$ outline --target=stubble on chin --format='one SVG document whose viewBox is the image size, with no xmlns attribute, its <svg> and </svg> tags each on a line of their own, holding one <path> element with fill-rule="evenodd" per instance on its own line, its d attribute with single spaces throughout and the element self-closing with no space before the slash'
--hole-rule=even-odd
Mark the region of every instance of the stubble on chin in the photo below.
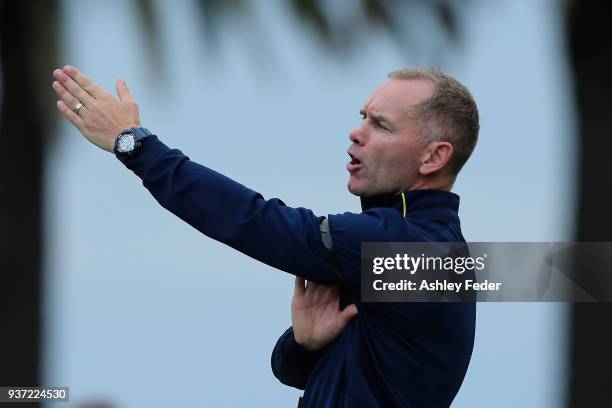
<svg viewBox="0 0 612 408">
<path fill-rule="evenodd" d="M 356 196 L 360 196 L 362 194 L 358 186 L 354 186 L 355 182 L 354 184 L 354 180 L 352 180 L 352 176 L 350 176 L 348 181 L 347 184 L 347 188 L 350 193 Z M 353 187 L 350 186 L 352 186 L 353 184 Z"/>
<path fill-rule="evenodd" d="M 364 180 L 363 179 L 358 181 L 354 180 L 352 184 L 350 178 L 347 184 L 347 187 L 350 193 L 356 196 L 363 197 L 367 197 L 372 195 L 372 185 Z M 351 185 L 353 186 L 351 189 Z"/>
</svg>

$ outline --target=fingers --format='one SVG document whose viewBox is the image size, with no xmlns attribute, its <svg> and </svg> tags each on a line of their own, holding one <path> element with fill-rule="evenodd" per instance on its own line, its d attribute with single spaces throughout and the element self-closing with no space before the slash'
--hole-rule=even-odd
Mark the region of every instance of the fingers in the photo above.
<svg viewBox="0 0 612 408">
<path fill-rule="evenodd" d="M 54 90 L 65 104 L 72 110 L 73 110 L 79 101 L 71 94 L 66 90 L 66 88 L 57 81 L 54 81 L 52 85 Z"/>
<path fill-rule="evenodd" d="M 298 276 L 295 277 L 294 296 L 301 295 L 305 293 L 305 280 L 302 278 Z"/>
<path fill-rule="evenodd" d="M 125 79 L 117 79 L 116 84 L 116 88 L 117 94 L 120 100 L 123 101 L 133 102 L 134 100 L 127 86 Z"/>
<path fill-rule="evenodd" d="M 74 80 L 75 83 L 79 85 L 82 89 L 94 98 L 98 98 L 108 94 L 93 81 L 88 77 L 80 72 L 77 68 L 69 65 L 65 65 L 62 70 L 65 74 Z"/>
<path fill-rule="evenodd" d="M 62 100 L 57 102 L 57 107 L 60 112 L 77 128 L 82 131 L 84 124 L 83 120 Z"/>
<path fill-rule="evenodd" d="M 336 320 L 339 331 L 342 331 L 348 324 L 353 317 L 358 314 L 358 311 L 355 304 L 351 304 L 346 307 L 343 311 L 339 313 Z"/>
<path fill-rule="evenodd" d="M 312 292 L 316 291 L 319 286 L 321 285 L 316 282 L 312 281 L 307 281 L 306 291 Z"/>
<path fill-rule="evenodd" d="M 323 285 L 313 281 L 307 281 L 307 283 L 305 295 L 307 299 L 309 299 L 315 303 L 320 301 L 322 289 L 326 285 Z"/>
<path fill-rule="evenodd" d="M 87 92 L 77 83 L 69 76 L 63 71 L 59 69 L 55 69 L 53 73 L 54 77 L 72 96 L 76 98 L 87 106 L 91 106 L 91 104 L 95 101 L 94 97 Z"/>
<path fill-rule="evenodd" d="M 338 290 L 338 286 L 336 285 L 319 284 L 319 283 L 311 281 L 307 281 L 305 292 L 300 292 L 305 294 L 306 297 L 310 299 L 314 302 L 326 302 L 339 297 Z"/>
<path fill-rule="evenodd" d="M 338 287 L 337 285 L 318 284 L 317 286 L 313 288 L 312 295 L 313 299 L 318 302 L 327 302 L 339 298 Z"/>
</svg>

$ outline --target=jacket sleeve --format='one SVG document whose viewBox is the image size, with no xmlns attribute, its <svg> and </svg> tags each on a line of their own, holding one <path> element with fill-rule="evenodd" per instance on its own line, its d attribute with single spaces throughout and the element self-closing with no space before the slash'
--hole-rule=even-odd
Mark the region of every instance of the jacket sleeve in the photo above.
<svg viewBox="0 0 612 408">
<path fill-rule="evenodd" d="M 274 348 L 271 358 L 271 365 L 274 376 L 282 383 L 289 386 L 304 390 L 311 372 L 321 355 L 324 349 L 313 351 L 308 350 L 297 343 L 294 337 L 293 328 L 290 326 L 278 340 Z"/>
<path fill-rule="evenodd" d="M 278 199 L 265 200 L 260 194 L 206 167 L 192 161 L 179 150 L 169 148 L 153 135 L 144 140 L 140 152 L 132 157 L 119 159 L 131 170 L 142 179 L 144 185 L 162 206 L 204 234 L 268 265 L 315 282 L 331 284 L 337 283 L 339 278 L 321 237 L 320 224 L 323 217 L 316 217 L 311 210 L 303 208 L 290 208 Z"/>
</svg>

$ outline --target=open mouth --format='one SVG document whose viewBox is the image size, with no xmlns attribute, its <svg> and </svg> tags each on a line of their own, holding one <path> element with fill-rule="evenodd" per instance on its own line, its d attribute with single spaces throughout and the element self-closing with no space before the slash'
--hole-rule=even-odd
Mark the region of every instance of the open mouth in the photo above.
<svg viewBox="0 0 612 408">
<path fill-rule="evenodd" d="M 361 161 L 353 156 L 354 155 L 349 154 L 351 158 L 351 159 L 347 165 L 347 170 L 351 173 L 358 171 L 361 167 Z"/>
</svg>

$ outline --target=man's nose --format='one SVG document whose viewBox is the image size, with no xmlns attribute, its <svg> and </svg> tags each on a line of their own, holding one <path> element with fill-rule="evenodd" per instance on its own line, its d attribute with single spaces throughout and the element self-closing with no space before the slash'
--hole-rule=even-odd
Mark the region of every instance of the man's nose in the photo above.
<svg viewBox="0 0 612 408">
<path fill-rule="evenodd" d="M 355 144 L 359 144 L 359 145 L 363 144 L 363 139 L 364 139 L 362 131 L 361 133 L 361 128 L 354 128 L 349 134 L 349 139 Z"/>
</svg>

